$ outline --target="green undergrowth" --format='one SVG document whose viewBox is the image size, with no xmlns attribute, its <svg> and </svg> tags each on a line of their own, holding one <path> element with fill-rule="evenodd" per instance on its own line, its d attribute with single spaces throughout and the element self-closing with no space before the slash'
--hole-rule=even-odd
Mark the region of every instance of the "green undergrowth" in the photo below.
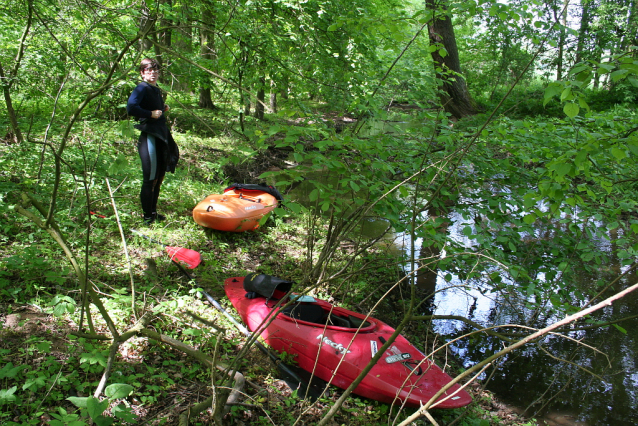
<svg viewBox="0 0 638 426">
<path fill-rule="evenodd" d="M 179 340 L 226 365 L 233 364 L 250 382 L 241 405 L 233 405 L 224 418 L 224 424 L 284 425 L 317 423 L 342 392 L 334 387 L 311 408 L 279 378 L 273 365 L 254 347 L 239 360 L 237 356 L 246 340 L 229 321 L 207 304 L 197 286 L 204 288 L 230 312 L 235 312 L 223 295 L 223 280 L 256 271 L 302 283 L 308 264 L 310 214 L 289 209 L 278 211 L 259 231 L 235 234 L 206 230 L 191 220 L 192 207 L 208 194 L 220 192 L 239 175 L 247 183 L 261 167 L 256 147 L 226 127 L 231 120 L 212 120 L 204 127 L 186 108 L 173 107 L 174 136 L 182 151 L 179 168 L 165 179 L 158 205 L 167 220 L 142 228 L 138 197 L 141 175 L 131 121 L 105 121 L 88 117 L 76 127 L 66 149 L 54 221 L 120 332 L 132 327 L 145 311 L 153 318 L 148 328 L 172 339 Z M 0 424 L 26 425 L 143 424 L 176 424 L 179 414 L 209 395 L 222 377 L 177 349 L 139 335 L 120 345 L 112 370 L 106 399 L 90 399 L 107 364 L 110 342 L 76 333 L 82 312 L 78 278 L 58 243 L 15 209 L 27 193 L 47 209 L 54 176 L 53 153 L 30 141 L 20 145 L 0 145 L 0 259 L 0 300 L 2 316 L 0 332 Z M 367 312 L 396 326 L 405 308 L 405 288 L 399 287 L 379 304 L 375 304 L 389 283 L 395 283 L 402 275 L 395 254 L 386 243 L 371 248 L 348 267 L 348 279 L 331 281 L 319 288 L 297 290 L 361 312 Z M 387 424 L 389 419 L 399 422 L 410 413 L 352 396 L 331 423 L 342 425 Z M 466 426 L 482 426 L 499 422 L 478 390 L 472 389 L 476 402 L 467 409 L 432 413 L 438 421 Z M 189 281 L 169 259 L 163 246 L 132 233 L 133 228 L 164 244 L 192 249 L 201 253 L 204 262 L 191 272 L 196 281 Z M 409 325 L 407 332 L 418 347 L 427 348 L 434 344 L 426 325 Z M 354 248 L 346 244 L 335 252 L 333 263 L 335 270 L 346 265 Z M 108 336 L 110 331 L 94 305 L 90 307 L 97 334 Z M 327 220 L 319 217 L 315 253 L 321 249 Z M 210 413 L 203 413 L 193 423 L 211 424 Z M 45 130 L 39 123 L 33 129 Z"/>
</svg>

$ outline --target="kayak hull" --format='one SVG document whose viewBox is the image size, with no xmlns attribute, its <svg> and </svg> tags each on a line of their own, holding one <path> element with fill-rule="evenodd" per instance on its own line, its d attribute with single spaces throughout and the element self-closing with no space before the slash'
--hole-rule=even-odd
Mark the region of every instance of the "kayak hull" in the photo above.
<svg viewBox="0 0 638 426">
<path fill-rule="evenodd" d="M 193 210 L 193 218 L 195 222 L 202 226 L 222 231 L 233 232 L 239 232 L 252 231 L 257 229 L 263 217 L 268 214 L 277 207 L 278 201 L 274 196 L 266 192 L 250 191 L 250 195 L 240 189 L 233 189 L 221 194 L 214 194 L 210 195 L 200 202 Z"/>
<path fill-rule="evenodd" d="M 274 350 L 294 355 L 299 367 L 336 386 L 345 389 L 353 382 L 395 330 L 380 320 L 338 307 L 317 298 L 309 303 L 295 303 L 292 313 L 279 312 L 273 319 L 275 300 L 267 300 L 263 297 L 247 298 L 243 285 L 244 277 L 232 277 L 225 281 L 226 294 L 248 328 L 253 332 L 257 331 Z M 427 358 L 400 334 L 387 351 L 368 373 L 354 391 L 357 395 L 391 404 L 418 407 L 430 400 L 441 388 L 453 379 Z M 471 396 L 455 384 L 441 396 L 433 408 L 458 408 L 471 403 Z M 266 324 L 272 320 L 265 330 L 261 324 Z"/>
</svg>

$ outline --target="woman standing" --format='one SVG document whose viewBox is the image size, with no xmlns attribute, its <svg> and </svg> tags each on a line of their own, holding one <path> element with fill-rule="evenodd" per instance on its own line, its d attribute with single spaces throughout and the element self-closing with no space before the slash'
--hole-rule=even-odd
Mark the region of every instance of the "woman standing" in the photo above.
<svg viewBox="0 0 638 426">
<path fill-rule="evenodd" d="M 155 59 L 142 59 L 139 69 L 143 81 L 138 84 L 128 99 L 127 110 L 129 114 L 139 119 L 140 123 L 134 127 L 141 130 L 138 145 L 138 150 L 142 164 L 143 180 L 140 196 L 144 217 L 144 222 L 148 225 L 156 221 L 161 221 L 166 218 L 162 215 L 157 213 L 157 203 L 160 190 L 166 171 L 174 172 L 179 156 L 179 151 L 168 128 L 164 114 L 169 108 L 164 102 L 160 89 L 156 85 L 159 74 L 159 64 Z"/>
</svg>

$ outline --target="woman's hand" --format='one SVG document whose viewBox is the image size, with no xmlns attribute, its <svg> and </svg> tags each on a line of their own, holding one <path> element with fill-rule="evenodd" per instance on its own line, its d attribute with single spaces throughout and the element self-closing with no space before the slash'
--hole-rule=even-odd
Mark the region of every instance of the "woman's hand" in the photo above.
<svg viewBox="0 0 638 426">
<path fill-rule="evenodd" d="M 152 118 L 157 119 L 162 116 L 162 111 L 160 110 L 153 110 L 152 113 Z"/>
<path fill-rule="evenodd" d="M 165 105 L 164 110 L 164 112 L 168 112 L 170 108 L 168 105 Z"/>
</svg>

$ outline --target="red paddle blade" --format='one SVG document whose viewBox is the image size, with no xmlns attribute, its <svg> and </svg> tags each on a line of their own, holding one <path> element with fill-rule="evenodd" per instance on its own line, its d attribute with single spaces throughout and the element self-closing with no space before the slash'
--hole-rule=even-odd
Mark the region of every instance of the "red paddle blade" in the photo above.
<svg viewBox="0 0 638 426">
<path fill-rule="evenodd" d="M 201 263 L 202 259 L 201 254 L 196 251 L 189 249 L 178 247 L 174 247 L 166 246 L 166 250 L 169 255 L 173 261 L 180 262 L 190 269 L 194 269 L 196 267 Z"/>
</svg>

